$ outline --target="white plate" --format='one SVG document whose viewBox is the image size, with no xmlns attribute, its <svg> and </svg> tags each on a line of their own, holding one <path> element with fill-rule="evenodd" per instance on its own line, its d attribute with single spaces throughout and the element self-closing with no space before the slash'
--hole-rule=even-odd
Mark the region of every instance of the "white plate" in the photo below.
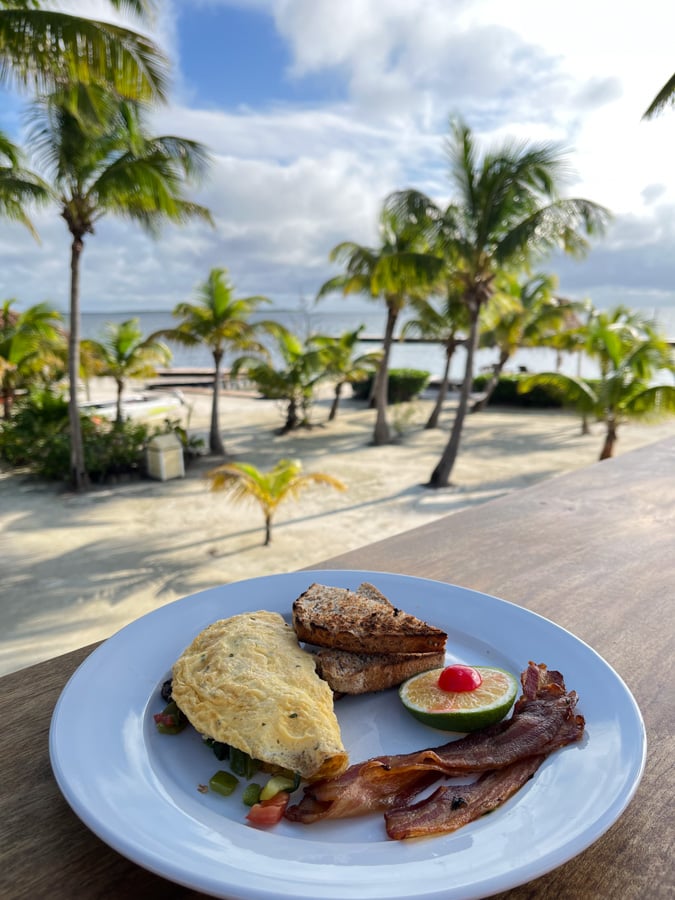
<svg viewBox="0 0 675 900">
<path fill-rule="evenodd" d="M 263 577 L 208 590 L 161 608 L 127 626 L 92 653 L 69 680 L 55 708 L 50 733 L 50 755 L 56 779 L 69 804 L 86 825 L 110 846 L 136 863 L 171 880 L 214 896 L 250 900 L 293 898 L 328 900 L 439 898 L 463 900 L 488 896 L 537 878 L 580 853 L 602 835 L 622 813 L 637 788 L 645 763 L 646 739 L 640 711 L 623 681 L 599 655 L 564 629 L 516 605 L 460 587 L 418 578 L 371 572 L 322 570 Z M 246 825 L 241 798 L 199 793 L 197 789 L 221 766 L 190 728 L 176 737 L 157 734 L 151 715 L 163 707 L 158 691 L 176 657 L 200 630 L 216 619 L 244 611 L 266 609 L 289 615 L 292 601 L 314 581 L 354 588 L 364 579 L 377 585 L 397 606 L 449 631 L 448 660 L 504 667 L 518 674 L 531 659 L 563 672 L 568 689 L 577 690 L 588 728 L 581 742 L 551 754 L 530 782 L 498 810 L 450 835 L 404 842 L 388 841 L 381 814 L 308 826 L 284 821 L 267 832 Z M 418 723 L 401 707 L 395 691 L 339 700 L 337 708 L 345 745 L 353 763 L 378 754 L 410 751 L 444 743 L 449 735 Z"/>
</svg>

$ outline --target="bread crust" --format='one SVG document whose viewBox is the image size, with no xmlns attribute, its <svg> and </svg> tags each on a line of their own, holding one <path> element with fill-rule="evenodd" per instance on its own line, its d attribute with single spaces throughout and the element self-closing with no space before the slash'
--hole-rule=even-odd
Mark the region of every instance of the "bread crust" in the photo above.
<svg viewBox="0 0 675 900">
<path fill-rule="evenodd" d="M 317 646 L 363 654 L 397 654 L 435 653 L 444 651 L 447 636 L 445 632 L 395 607 L 386 599 L 382 600 L 364 593 L 314 583 L 293 602 L 293 626 L 299 639 Z"/>
</svg>

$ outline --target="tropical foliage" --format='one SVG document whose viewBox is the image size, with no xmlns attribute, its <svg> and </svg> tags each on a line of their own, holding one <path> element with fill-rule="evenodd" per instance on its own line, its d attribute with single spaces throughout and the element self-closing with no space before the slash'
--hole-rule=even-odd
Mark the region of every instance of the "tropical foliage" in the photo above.
<svg viewBox="0 0 675 900">
<path fill-rule="evenodd" d="M 455 352 L 458 347 L 465 346 L 468 320 L 466 308 L 457 294 L 450 279 L 446 287 L 446 291 L 440 299 L 434 296 L 430 297 L 414 298 L 411 302 L 413 316 L 405 322 L 401 330 L 401 338 L 416 336 L 441 344 L 444 350 L 444 367 L 435 403 L 425 425 L 426 430 L 438 427 L 440 416 L 450 385 L 450 371 Z"/>
<path fill-rule="evenodd" d="M 392 435 L 387 418 L 387 383 L 391 349 L 400 314 L 412 296 L 423 295 L 435 283 L 442 266 L 442 260 L 429 253 L 425 234 L 418 221 L 396 216 L 385 206 L 381 212 L 379 226 L 380 245 L 376 247 L 369 247 L 346 241 L 333 248 L 329 258 L 345 267 L 346 272 L 329 280 L 319 289 L 318 299 L 338 290 L 345 295 L 361 294 L 386 306 L 386 315 L 382 353 L 375 381 L 373 399 L 376 410 L 376 421 L 373 434 L 373 443 L 378 446 L 391 442 Z"/>
<path fill-rule="evenodd" d="M 377 369 L 382 357 L 382 351 L 359 352 L 358 345 L 364 326 L 360 326 L 356 330 L 344 333 L 338 337 L 322 335 L 314 335 L 309 338 L 309 344 L 325 351 L 326 375 L 334 381 L 334 395 L 327 421 L 332 421 L 336 418 L 342 393 L 345 385 L 368 376 L 373 370 Z"/>
<path fill-rule="evenodd" d="M 0 395 L 2 399 L 4 419 L 8 419 L 18 390 L 47 381 L 61 372 L 65 355 L 65 336 L 61 326 L 62 317 L 45 303 L 33 306 L 20 313 L 12 309 L 13 300 L 6 300 L 0 307 Z"/>
<path fill-rule="evenodd" d="M 554 295 L 555 278 L 542 274 L 525 279 L 524 283 L 514 277 L 504 289 L 510 303 L 499 305 L 495 304 L 486 308 L 479 337 L 479 346 L 498 349 L 498 357 L 492 368 L 491 376 L 484 388 L 482 397 L 473 404 L 471 411 L 480 411 L 488 404 L 505 366 L 519 349 L 560 344 L 560 334 L 578 322 L 575 311 L 579 306 Z"/>
<path fill-rule="evenodd" d="M 148 38 L 129 29 L 106 22 L 93 20 L 47 8 L 38 0 L 0 0 L 0 85 L 12 84 L 40 93 L 47 93 L 76 85 L 104 85 L 122 98 L 150 101 L 162 100 L 166 97 L 168 61 L 158 47 Z M 150 18 L 154 5 L 153 0 L 109 0 L 113 9 L 125 9 L 143 18 Z"/>
<path fill-rule="evenodd" d="M 81 342 L 81 358 L 87 358 L 90 373 L 96 376 L 113 378 L 116 385 L 116 424 L 122 423 L 122 400 L 125 387 L 129 379 L 155 376 L 157 367 L 169 365 L 172 355 L 168 346 L 152 336 L 144 337 L 137 317 L 120 323 L 107 323 L 103 340 L 88 339 Z"/>
<path fill-rule="evenodd" d="M 654 377 L 665 372 L 675 373 L 675 360 L 671 349 L 664 337 L 657 333 L 652 323 L 622 307 L 606 312 L 596 311 L 583 331 L 585 351 L 597 361 L 600 371 L 600 380 L 592 383 L 578 377 L 568 376 L 558 372 L 548 372 L 531 375 L 520 382 L 519 390 L 526 391 L 537 385 L 542 385 L 555 392 L 583 414 L 594 417 L 605 425 L 605 435 L 599 459 L 603 460 L 612 457 L 617 439 L 619 426 L 629 420 L 652 419 L 675 413 L 675 386 L 663 383 L 654 383 Z"/>
<path fill-rule="evenodd" d="M 0 458 L 12 466 L 25 467 L 41 478 L 67 481 L 70 468 L 70 448 L 68 402 L 61 393 L 49 387 L 31 389 L 16 405 L 15 411 L 11 419 L 0 422 Z M 82 413 L 81 422 L 86 466 L 92 481 L 103 482 L 122 476 L 140 475 L 144 472 L 147 446 L 152 437 L 166 428 L 158 429 L 138 421 L 128 420 L 118 425 L 103 417 Z"/>
<path fill-rule="evenodd" d="M 231 463 L 220 466 L 207 473 L 213 491 L 224 491 L 234 502 L 251 501 L 258 503 L 263 512 L 265 520 L 265 546 L 270 545 L 273 516 L 282 502 L 292 499 L 296 499 L 301 492 L 313 485 L 326 486 L 342 491 L 347 487 L 338 479 L 326 473 L 303 473 L 300 461 L 283 459 L 279 461 L 271 470 L 263 471 L 248 463 Z"/>
<path fill-rule="evenodd" d="M 37 240 L 37 233 L 29 216 L 28 207 L 33 204 L 44 204 L 49 196 L 47 187 L 39 176 L 22 165 L 22 154 L 19 148 L 12 143 L 6 135 L 0 132 L 0 216 L 18 222 L 26 227 Z"/>
<path fill-rule="evenodd" d="M 447 148 L 456 198 L 443 210 L 419 191 L 409 190 L 395 193 L 388 198 L 386 208 L 405 231 L 420 222 L 425 231 L 431 222 L 435 232 L 430 244 L 447 259 L 446 270 L 454 273 L 452 277 L 468 313 L 469 325 L 465 372 L 454 422 L 447 445 L 429 480 L 429 487 L 447 487 L 459 449 L 463 425 L 468 407 L 481 312 L 496 290 L 496 279 L 502 273 L 516 273 L 524 270 L 536 260 L 557 249 L 577 256 L 589 249 L 585 236 L 600 232 L 608 218 L 607 210 L 587 200 L 561 198 L 559 192 L 566 165 L 565 155 L 553 145 L 533 145 L 508 142 L 481 155 L 469 126 L 456 121 Z"/>
<path fill-rule="evenodd" d="M 135 221 L 153 235 L 165 220 L 181 224 L 193 218 L 211 222 L 208 210 L 186 199 L 184 193 L 187 181 L 200 177 L 206 170 L 208 159 L 205 149 L 196 142 L 172 136 L 155 137 L 148 133 L 141 106 L 128 102 L 119 102 L 113 105 L 104 124 L 97 128 L 83 122 L 63 101 L 60 93 L 39 99 L 33 106 L 31 145 L 49 177 L 51 194 L 71 234 L 68 369 L 70 389 L 71 481 L 74 489 L 81 489 L 87 482 L 77 397 L 77 386 L 80 368 L 80 264 L 86 235 L 94 235 L 95 224 L 105 215 L 114 214 Z"/>
<path fill-rule="evenodd" d="M 258 387 L 265 397 L 284 401 L 286 405 L 285 422 L 280 433 L 286 433 L 301 427 L 310 427 L 310 413 L 317 384 L 327 377 L 328 358 L 326 348 L 314 346 L 308 341 L 304 342 L 296 335 L 279 325 L 274 332 L 276 343 L 274 355 L 278 362 L 247 356 L 243 356 L 235 360 L 232 369 L 234 375 L 246 367 L 249 377 Z"/>
<path fill-rule="evenodd" d="M 220 427 L 219 412 L 223 361 L 227 350 L 241 354 L 247 352 L 266 353 L 264 345 L 260 343 L 259 336 L 263 333 L 276 333 L 277 325 L 268 321 L 251 322 L 250 318 L 260 305 L 271 301 L 261 295 L 237 299 L 225 268 L 214 268 L 197 290 L 196 302 L 183 301 L 173 309 L 173 316 L 181 321 L 176 327 L 158 332 L 171 341 L 187 346 L 203 345 L 210 350 L 214 363 L 214 376 L 209 443 L 210 453 L 226 455 Z"/>
</svg>

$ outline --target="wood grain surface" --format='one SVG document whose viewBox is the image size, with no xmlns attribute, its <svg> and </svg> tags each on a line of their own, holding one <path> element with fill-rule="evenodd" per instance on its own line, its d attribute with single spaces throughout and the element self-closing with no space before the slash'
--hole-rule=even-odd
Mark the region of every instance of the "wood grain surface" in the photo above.
<svg viewBox="0 0 675 900">
<path fill-rule="evenodd" d="M 498 896 L 502 900 L 656 900 L 675 897 L 674 849 L 675 743 L 674 641 L 675 605 L 675 440 L 669 440 L 549 481 L 307 568 L 371 569 L 420 576 L 463 585 L 506 599 L 548 617 L 586 641 L 616 669 L 635 696 L 646 722 L 649 746 L 646 770 L 637 794 L 621 818 L 588 850 L 544 877 Z M 88 647 L 0 678 L 2 787 L 0 791 L 0 897 L 4 900 L 35 898 L 93 900 L 97 898 L 182 898 L 200 895 L 137 867 L 106 846 L 81 823 L 63 800 L 51 773 L 48 750 L 48 729 L 53 708 L 69 676 L 93 648 Z"/>
</svg>

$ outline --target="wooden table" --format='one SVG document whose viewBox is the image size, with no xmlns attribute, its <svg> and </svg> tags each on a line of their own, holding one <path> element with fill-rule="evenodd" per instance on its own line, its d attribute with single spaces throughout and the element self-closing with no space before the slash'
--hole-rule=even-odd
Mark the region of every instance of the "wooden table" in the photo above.
<svg viewBox="0 0 675 900">
<path fill-rule="evenodd" d="M 635 798 L 618 822 L 597 842 L 577 858 L 536 881 L 498 896 L 512 900 L 650 900 L 675 896 L 673 835 L 675 830 L 674 778 L 675 735 L 673 649 L 675 610 L 675 440 L 671 439 L 525 490 L 323 562 L 311 568 L 369 569 L 423 576 L 462 585 L 505 598 L 556 621 L 595 648 L 624 678 L 641 708 L 648 730 L 649 752 L 646 771 Z M 2 785 L 0 791 L 0 897 L 61 900 L 100 898 L 186 898 L 200 895 L 148 873 L 112 851 L 83 826 L 63 800 L 51 775 L 47 742 L 51 712 L 68 677 L 93 648 L 89 646 L 0 679 Z"/>
</svg>

